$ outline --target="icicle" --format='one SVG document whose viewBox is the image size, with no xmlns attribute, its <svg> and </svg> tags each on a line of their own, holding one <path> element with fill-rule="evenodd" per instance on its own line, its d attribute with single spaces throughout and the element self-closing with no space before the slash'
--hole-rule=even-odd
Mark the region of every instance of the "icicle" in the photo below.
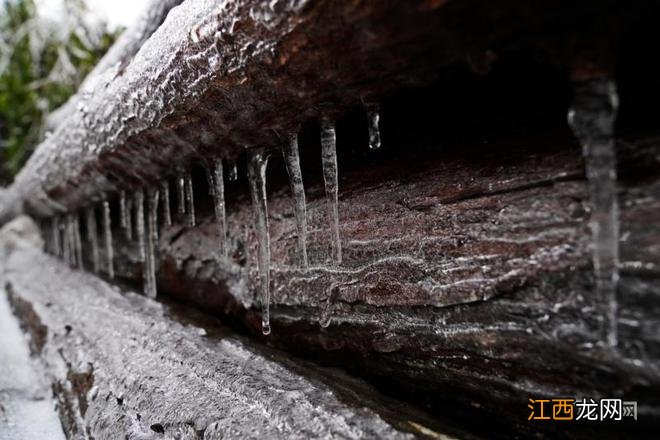
<svg viewBox="0 0 660 440">
<path fill-rule="evenodd" d="M 73 232 L 74 244 L 76 259 L 77 266 L 79 269 L 83 269 L 82 244 L 80 229 L 80 220 L 79 213 L 76 213 L 73 217 Z"/>
<path fill-rule="evenodd" d="M 126 192 L 122 189 L 119 194 L 119 198 L 120 220 L 120 225 L 125 233 L 129 226 L 129 219 L 127 209 L 126 196 Z"/>
<path fill-rule="evenodd" d="M 296 220 L 298 239 L 298 244 L 300 255 L 300 263 L 302 267 L 308 268 L 308 259 L 306 245 L 307 226 L 306 205 L 304 186 L 301 172 L 297 134 L 292 134 L 283 148 L 285 162 L 291 188 L 294 199 L 294 212 Z"/>
<path fill-rule="evenodd" d="M 145 229 L 144 202 L 144 194 L 143 190 L 136 191 L 134 200 L 135 216 L 136 233 L 138 241 L 139 258 L 142 263 L 146 263 L 146 252 Z M 143 266 L 143 272 L 146 270 Z"/>
<path fill-rule="evenodd" d="M 51 220 L 51 234 L 52 248 L 52 252 L 54 256 L 61 256 L 62 253 L 60 235 L 60 224 L 58 216 L 53 216 Z"/>
<path fill-rule="evenodd" d="M 114 278 L 114 256 L 112 236 L 111 226 L 110 207 L 110 203 L 105 199 L 102 203 L 102 223 L 106 255 L 107 273 L 110 279 Z"/>
<path fill-rule="evenodd" d="M 160 190 L 162 202 L 163 210 L 162 208 L 164 223 L 165 225 L 170 226 L 172 223 L 170 208 L 170 194 L 169 181 L 165 180 L 161 182 L 161 186 Z"/>
<path fill-rule="evenodd" d="M 614 135 L 614 126 L 618 105 L 618 99 L 615 84 L 605 78 L 576 84 L 574 100 L 568 114 L 568 122 L 582 146 L 586 169 L 591 207 L 591 216 L 589 224 L 592 232 L 593 260 L 596 281 L 597 299 L 605 318 L 605 328 L 608 344 L 613 347 L 617 345 L 617 288 L 619 277 L 618 269 L 619 259 L 619 220 L 616 184 L 617 180 Z"/>
<path fill-rule="evenodd" d="M 99 270 L 99 253 L 98 242 L 97 227 L 95 211 L 93 207 L 88 207 L 85 212 L 86 226 L 88 241 L 91 245 L 92 261 L 93 267 L 93 271 L 98 274 Z"/>
<path fill-rule="evenodd" d="M 235 162 L 229 169 L 229 177 L 228 175 L 229 180 L 233 182 L 238 180 L 238 170 L 237 165 Z"/>
<path fill-rule="evenodd" d="M 253 208 L 255 228 L 256 228 L 258 244 L 258 268 L 261 292 L 262 312 L 262 331 L 265 336 L 271 333 L 269 312 L 270 300 L 270 244 L 266 189 L 266 171 L 268 160 L 268 156 L 261 152 L 256 152 L 251 156 L 248 166 L 249 182 Z"/>
<path fill-rule="evenodd" d="M 222 255 L 227 255 L 226 222 L 226 213 L 224 187 L 224 177 L 222 160 L 219 159 L 214 161 L 213 173 L 211 176 L 211 191 L 214 201 L 214 206 L 220 241 L 220 251 Z"/>
<path fill-rule="evenodd" d="M 177 196 L 177 211 L 178 215 L 182 218 L 186 211 L 185 202 L 185 179 L 183 170 L 179 170 L 176 178 Z"/>
<path fill-rule="evenodd" d="M 157 240 L 157 214 L 159 194 L 158 190 L 150 188 L 147 192 L 147 236 L 146 263 L 143 271 L 144 287 L 144 293 L 151 298 L 156 298 L 157 294 L 155 258 L 155 247 Z"/>
<path fill-rule="evenodd" d="M 334 126 L 328 119 L 322 119 L 321 124 L 322 164 L 325 186 L 326 198 L 328 213 L 327 217 L 332 231 L 333 255 L 333 259 L 336 264 L 340 264 L 342 260 L 342 253 L 339 232 L 338 199 L 338 170 L 336 148 L 336 135 Z"/>
<path fill-rule="evenodd" d="M 71 267 L 75 267 L 75 260 L 76 256 L 74 242 L 73 226 L 73 222 L 71 214 L 67 214 L 65 218 L 65 222 L 64 231 L 66 256 L 65 260 L 67 264 Z"/>
<path fill-rule="evenodd" d="M 66 228 L 64 217 L 59 215 L 58 220 L 58 235 L 60 236 L 59 240 L 60 244 L 60 251 L 59 256 L 63 261 L 68 262 L 68 252 L 66 238 Z"/>
<path fill-rule="evenodd" d="M 70 258 L 70 262 L 69 263 L 71 267 L 78 267 L 79 262 L 78 259 L 78 253 L 76 245 L 76 241 L 75 222 L 73 214 L 67 214 L 67 226 L 68 240 L 70 248 L 69 254 Z"/>
<path fill-rule="evenodd" d="M 133 229 L 132 212 L 134 208 L 133 206 L 133 202 L 129 197 L 126 201 L 126 228 L 125 233 L 126 231 L 126 237 L 129 241 L 133 239 Z"/>
<path fill-rule="evenodd" d="M 381 146 L 381 140 L 379 122 L 380 118 L 379 109 L 379 104 L 375 103 L 364 103 L 368 121 L 369 145 L 370 150 L 378 150 Z"/>
<path fill-rule="evenodd" d="M 62 220 L 61 228 L 62 236 L 62 259 L 66 264 L 70 264 L 71 260 L 71 249 L 69 237 L 69 231 L 67 217 L 66 215 Z"/>
<path fill-rule="evenodd" d="M 191 173 L 187 172 L 185 175 L 185 195 L 187 218 L 187 222 L 189 227 L 195 227 L 195 215 L 194 202 L 193 185 Z"/>
</svg>

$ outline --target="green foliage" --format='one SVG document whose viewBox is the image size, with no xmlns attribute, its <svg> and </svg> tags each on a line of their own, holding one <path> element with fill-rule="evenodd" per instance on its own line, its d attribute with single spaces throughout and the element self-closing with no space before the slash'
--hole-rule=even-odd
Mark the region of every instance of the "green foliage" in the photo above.
<svg viewBox="0 0 660 440">
<path fill-rule="evenodd" d="M 81 82 L 116 39 L 118 32 L 111 33 L 89 29 L 83 20 L 84 6 L 79 0 L 66 0 L 66 6 L 77 14 L 70 14 L 69 30 L 56 29 L 37 16 L 34 0 L 0 0 L 0 60 L 0 185 L 8 183 L 28 158 L 33 149 L 44 136 L 44 119 L 47 114 L 63 104 L 75 91 Z"/>
</svg>

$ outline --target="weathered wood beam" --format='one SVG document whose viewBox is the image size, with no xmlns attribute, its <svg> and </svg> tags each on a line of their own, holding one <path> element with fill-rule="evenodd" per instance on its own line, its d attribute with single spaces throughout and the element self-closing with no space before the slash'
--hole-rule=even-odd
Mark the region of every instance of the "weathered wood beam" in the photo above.
<svg viewBox="0 0 660 440">
<path fill-rule="evenodd" d="M 280 353 L 254 344 L 233 335 L 215 321 L 157 303 L 129 292 L 123 293 L 94 276 L 68 269 L 64 264 L 45 254 L 35 245 L 4 231 L 0 240 L 2 270 L 0 277 L 16 314 L 31 337 L 31 348 L 44 364 L 58 401 L 61 420 L 68 438 L 181 438 L 189 439 L 268 438 L 413 438 L 415 434 L 429 436 L 439 426 L 422 413 L 414 411 L 380 395 L 363 383 L 338 372 L 318 368 L 301 361 L 286 359 Z M 17 229 L 24 235 L 29 226 Z"/>
<path fill-rule="evenodd" d="M 532 50 L 572 71 L 581 59 L 601 73 L 612 65 L 612 47 L 621 29 L 631 25 L 638 13 L 653 7 L 652 2 L 641 2 L 635 11 L 614 1 L 590 1 L 575 5 L 544 1 L 531 6 L 517 2 L 450 1 L 358 2 L 317 1 L 285 2 L 187 0 L 172 12 L 118 77 L 84 97 L 75 116 L 69 118 L 37 150 L 12 186 L 6 206 L 0 208 L 0 219 L 22 209 L 39 217 L 83 207 L 122 187 L 145 186 L 172 172 L 172 164 L 184 165 L 193 157 L 214 155 L 232 157 L 249 148 L 279 145 L 279 134 L 295 131 L 302 121 L 322 115 L 333 116 L 366 97 L 378 96 L 402 85 L 426 83 L 441 67 L 465 60 L 477 70 L 486 70 L 501 50 Z"/>
<path fill-rule="evenodd" d="M 332 263 L 330 232 L 321 182 L 308 184 L 309 270 L 300 269 L 296 229 L 288 187 L 274 189 L 269 201 L 272 261 L 272 333 L 265 339 L 273 344 L 343 366 L 406 394 L 415 402 L 434 402 L 435 408 L 452 407 L 457 418 L 475 417 L 473 409 L 504 432 L 529 432 L 559 428 L 555 425 L 529 425 L 525 403 L 530 396 L 615 396 L 638 401 L 644 416 L 636 425 L 576 427 L 576 435 L 615 429 L 657 430 L 660 413 L 660 317 L 656 292 L 660 291 L 660 227 L 655 219 L 660 218 L 659 142 L 653 137 L 620 144 L 621 266 L 618 325 L 621 340 L 616 352 L 603 345 L 602 318 L 594 290 L 589 244 L 587 191 L 577 147 L 565 148 L 566 137 L 541 134 L 489 144 L 490 153 L 462 145 L 459 154 L 432 154 L 343 174 L 339 211 L 344 260 L 339 268 Z M 198 211 L 200 224 L 194 229 L 179 225 L 163 229 L 159 246 L 159 291 L 213 313 L 232 318 L 257 336 L 261 333 L 255 234 L 249 204 L 239 196 L 228 208 L 229 258 L 221 256 L 216 226 L 210 210 Z M 134 245 L 127 246 L 120 256 L 120 276 L 140 280 Z"/>
</svg>

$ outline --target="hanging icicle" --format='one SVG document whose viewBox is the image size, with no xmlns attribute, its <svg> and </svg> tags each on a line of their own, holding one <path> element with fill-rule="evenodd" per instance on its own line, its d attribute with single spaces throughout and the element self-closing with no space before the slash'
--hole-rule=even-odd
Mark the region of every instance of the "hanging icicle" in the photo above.
<svg viewBox="0 0 660 440">
<path fill-rule="evenodd" d="M 62 219 L 61 229 L 62 235 L 62 260 L 67 264 L 71 264 L 71 249 L 69 237 L 69 233 L 68 222 L 67 220 L 68 216 L 64 215 Z"/>
<path fill-rule="evenodd" d="M 90 207 L 85 210 L 85 215 L 87 235 L 88 241 L 91 246 L 91 253 L 93 269 L 95 273 L 99 273 L 99 252 L 98 241 L 96 216 L 95 211 L 93 207 Z"/>
<path fill-rule="evenodd" d="M 108 201 L 104 200 L 102 203 L 102 224 L 106 257 L 106 271 L 109 278 L 114 279 L 114 254 L 111 225 L 111 218 L 110 205 Z"/>
<path fill-rule="evenodd" d="M 367 116 L 368 124 L 369 147 L 371 150 L 375 150 L 380 149 L 381 145 L 380 124 L 380 107 L 378 103 L 365 102 L 364 105 Z"/>
<path fill-rule="evenodd" d="M 125 234 L 126 232 L 126 237 L 129 241 L 133 241 L 133 217 L 132 212 L 134 208 L 133 205 L 133 201 L 131 198 L 127 198 L 126 203 L 126 227 Z"/>
<path fill-rule="evenodd" d="M 81 227 L 79 213 L 77 212 L 72 215 L 73 219 L 73 234 L 74 244 L 76 259 L 76 266 L 80 269 L 84 269 L 82 251 Z"/>
<path fill-rule="evenodd" d="M 266 188 L 266 172 L 268 160 L 268 156 L 262 152 L 253 152 L 248 164 L 248 173 L 251 197 L 253 206 L 254 220 L 258 243 L 258 268 L 261 294 L 262 312 L 262 331 L 265 336 L 271 333 L 270 322 L 270 243 Z"/>
<path fill-rule="evenodd" d="M 187 218 L 187 223 L 189 227 L 194 227 L 196 222 L 195 214 L 194 201 L 193 185 L 192 176 L 190 172 L 185 173 L 185 195 Z"/>
<path fill-rule="evenodd" d="M 65 233 L 66 253 L 67 257 L 66 260 L 67 264 L 71 267 L 76 267 L 76 257 L 75 240 L 74 233 L 73 218 L 71 214 L 67 214 L 65 218 Z"/>
<path fill-rule="evenodd" d="M 234 182 L 238 180 L 238 168 L 236 162 L 229 167 L 229 177 L 228 175 L 229 181 L 230 181 Z"/>
<path fill-rule="evenodd" d="M 61 256 L 62 253 L 60 236 L 60 222 L 58 216 L 53 216 L 51 220 L 51 231 L 52 253 L 55 256 Z"/>
<path fill-rule="evenodd" d="M 146 251 L 145 228 L 144 203 L 144 190 L 137 190 L 134 197 L 135 218 L 136 232 L 138 243 L 139 256 L 140 262 L 145 263 L 146 261 Z M 145 271 L 144 264 L 143 265 L 143 272 Z"/>
<path fill-rule="evenodd" d="M 68 262 L 68 251 L 67 247 L 68 245 L 66 241 L 66 224 L 65 220 L 64 215 L 58 217 L 58 228 L 60 239 L 59 238 L 60 246 L 60 252 L 59 256 L 64 262 Z"/>
<path fill-rule="evenodd" d="M 597 302 L 605 318 L 605 330 L 607 342 L 611 347 L 617 346 L 617 295 L 619 255 L 619 216 L 616 185 L 617 179 L 614 134 L 614 127 L 618 105 L 618 99 L 615 84 L 607 79 L 599 79 L 576 84 L 574 88 L 574 100 L 568 114 L 568 121 L 575 135 L 581 143 L 585 162 L 591 210 L 590 226 L 592 234 L 593 262 L 596 280 Z"/>
<path fill-rule="evenodd" d="M 185 178 L 183 169 L 179 169 L 176 178 L 177 200 L 177 211 L 179 218 L 183 218 L 185 214 L 186 210 L 185 186 L 186 186 Z"/>
<path fill-rule="evenodd" d="M 306 244 L 307 226 L 306 203 L 304 186 L 302 176 L 299 156 L 298 139 L 297 132 L 290 135 L 283 148 L 285 163 L 294 200 L 294 209 L 298 238 L 298 244 L 300 259 L 300 263 L 303 268 L 308 268 L 308 260 Z"/>
<path fill-rule="evenodd" d="M 147 220 L 146 259 L 145 269 L 143 270 L 144 288 L 144 293 L 151 298 L 156 298 L 157 292 L 155 254 L 155 248 L 157 240 L 157 216 L 159 193 L 157 189 L 151 188 L 147 190 Z"/>
<path fill-rule="evenodd" d="M 336 135 L 334 126 L 329 120 L 324 118 L 321 123 L 322 165 L 325 185 L 326 201 L 328 213 L 327 217 L 329 222 L 332 236 L 333 256 L 333 260 L 336 264 L 340 264 L 342 260 L 342 252 L 339 231 L 338 200 L 338 168 L 336 148 Z"/>
<path fill-rule="evenodd" d="M 216 221 L 218 228 L 220 248 L 220 253 L 223 255 L 227 255 L 227 250 L 226 213 L 224 187 L 224 181 L 223 164 L 221 159 L 216 159 L 214 162 L 210 185 L 212 196 L 214 200 L 214 206 Z"/>
<path fill-rule="evenodd" d="M 168 180 L 163 180 L 161 183 L 160 191 L 162 202 L 163 221 L 166 226 L 171 226 L 172 222 L 170 207 L 170 186 Z"/>
<path fill-rule="evenodd" d="M 119 194 L 119 199 L 120 221 L 120 225 L 126 234 L 129 226 L 129 218 L 127 210 L 126 192 L 122 189 Z"/>
</svg>

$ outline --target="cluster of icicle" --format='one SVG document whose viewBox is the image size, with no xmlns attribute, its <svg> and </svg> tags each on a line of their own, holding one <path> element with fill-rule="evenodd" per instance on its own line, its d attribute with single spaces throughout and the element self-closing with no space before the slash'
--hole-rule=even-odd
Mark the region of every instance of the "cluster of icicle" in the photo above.
<svg viewBox="0 0 660 440">
<path fill-rule="evenodd" d="M 590 225 L 593 237 L 593 258 L 598 296 L 596 300 L 604 317 L 606 340 L 611 347 L 617 345 L 617 303 L 619 222 L 616 195 L 616 165 L 614 151 L 613 130 L 617 107 L 617 98 L 614 84 L 607 80 L 598 80 L 576 85 L 574 103 L 568 114 L 569 124 L 582 145 L 589 185 L 590 202 L 592 207 Z M 160 202 L 164 225 L 171 225 L 169 181 L 164 181 L 159 186 L 137 191 L 130 201 L 123 190 L 119 195 L 120 223 L 127 238 L 132 239 L 135 226 L 143 270 L 144 292 L 150 297 L 157 297 L 155 253 L 158 231 L 157 213 Z M 252 150 L 248 162 L 248 176 L 258 248 L 258 284 L 262 308 L 262 330 L 265 335 L 270 334 L 270 241 L 267 204 L 266 175 L 269 153 L 263 150 Z M 338 169 L 335 125 L 329 118 L 322 118 L 320 122 L 321 156 L 327 207 L 327 218 L 332 240 L 332 258 L 335 265 L 342 263 L 342 250 L 339 229 L 338 198 Z M 287 137 L 282 150 L 293 196 L 301 268 L 307 269 L 309 265 L 306 243 L 307 227 L 306 200 L 300 162 L 297 133 L 292 133 Z M 82 267 L 82 245 L 79 216 L 73 213 L 51 218 L 49 246 L 52 253 L 60 256 L 73 267 Z M 220 237 L 220 254 L 226 256 L 228 251 L 224 185 L 224 173 L 222 160 L 216 160 L 206 171 Z M 196 224 L 193 194 L 193 184 L 190 172 L 180 170 L 175 180 L 177 199 L 177 213 L 191 227 Z M 102 239 L 105 256 L 105 272 L 112 279 L 114 275 L 110 205 L 105 199 L 101 203 Z M 99 273 L 99 240 L 97 236 L 96 212 L 94 207 L 85 210 L 87 238 L 91 248 L 93 271 Z M 369 148 L 375 150 L 381 147 L 379 105 L 374 103 L 365 103 L 369 136 Z M 229 171 L 230 181 L 238 178 L 235 164 Z"/>
<path fill-rule="evenodd" d="M 158 213 L 160 208 L 163 225 L 172 225 L 172 216 L 170 210 L 170 181 L 164 180 L 157 185 L 135 191 L 131 198 L 124 189 L 118 193 L 120 228 L 128 241 L 137 239 L 140 261 L 143 265 L 143 280 L 144 292 L 147 296 L 155 298 L 157 294 L 155 250 L 158 238 Z M 90 247 L 91 269 L 96 273 L 104 272 L 111 280 L 115 277 L 114 256 L 110 202 L 105 198 L 99 205 L 86 208 L 82 214 L 85 224 L 86 240 Z M 84 268 L 82 247 L 83 241 L 81 232 L 80 213 L 68 213 L 50 218 L 46 228 L 47 248 L 51 253 L 64 259 L 71 267 Z M 226 255 L 226 220 L 224 202 L 224 189 L 223 164 L 221 160 L 215 160 L 209 176 L 219 230 L 221 254 Z M 195 225 L 195 211 L 192 178 L 190 172 L 180 169 L 175 180 L 176 192 L 178 196 L 177 212 L 191 228 Z M 101 221 L 101 241 L 98 236 L 98 220 L 99 216 Z M 229 177 L 236 179 L 235 164 Z M 100 267 L 103 260 L 105 267 Z M 101 259 L 101 252 L 105 253 Z"/>
<path fill-rule="evenodd" d="M 120 228 L 128 241 L 137 240 L 140 260 L 143 266 L 143 290 L 146 295 L 153 298 L 157 297 L 156 264 L 156 246 L 158 238 L 158 214 L 160 206 L 163 225 L 172 225 L 172 215 L 170 211 L 170 181 L 164 180 L 160 184 L 135 191 L 131 198 L 124 189 L 118 193 Z M 247 164 L 250 192 L 252 201 L 258 248 L 258 287 L 260 292 L 262 308 L 262 330 L 265 335 L 270 334 L 270 244 L 266 184 L 266 175 L 269 153 L 262 150 L 252 150 Z M 98 206 L 89 206 L 82 214 L 85 224 L 86 240 L 90 247 L 92 270 L 96 273 L 104 272 L 110 279 L 114 278 L 114 250 L 109 199 L 103 199 Z M 327 216 L 332 238 L 332 257 L 334 264 L 340 265 L 342 257 L 339 230 L 338 199 L 338 173 L 335 126 L 329 118 L 322 118 L 321 125 L 322 164 L 327 204 Z M 72 267 L 83 269 L 83 243 L 80 219 L 82 213 L 68 213 L 50 218 L 46 227 L 47 247 L 52 254 L 60 257 Z M 297 133 L 291 133 L 282 149 L 293 195 L 300 256 L 300 265 L 304 270 L 309 267 L 306 245 L 307 222 L 305 193 L 300 163 Z M 207 169 L 207 177 L 220 238 L 219 242 L 220 254 L 226 257 L 228 252 L 223 161 L 217 158 Z M 176 213 L 190 227 L 194 227 L 196 222 L 192 176 L 188 171 L 179 168 L 174 184 L 177 201 Z M 370 149 L 380 149 L 379 113 L 377 104 L 366 104 Z M 229 170 L 229 180 L 237 180 L 237 168 L 235 164 Z M 101 240 L 98 235 L 98 218 L 101 219 Z"/>
</svg>

